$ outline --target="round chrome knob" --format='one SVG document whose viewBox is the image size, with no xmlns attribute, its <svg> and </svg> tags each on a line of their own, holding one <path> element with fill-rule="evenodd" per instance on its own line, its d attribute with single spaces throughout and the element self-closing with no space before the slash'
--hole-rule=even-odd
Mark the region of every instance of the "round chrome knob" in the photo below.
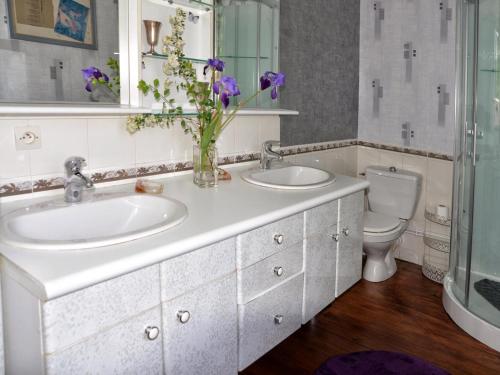
<svg viewBox="0 0 500 375">
<path fill-rule="evenodd" d="M 283 320 L 283 315 L 282 315 L 279 314 L 274 316 L 274 322 L 277 326 L 278 325 L 282 324 Z"/>
<path fill-rule="evenodd" d="M 279 245 L 283 244 L 284 240 L 284 236 L 281 234 L 276 234 L 274 237 L 274 241 Z"/>
<path fill-rule="evenodd" d="M 280 277 L 282 276 L 284 272 L 283 267 L 279 266 L 275 266 L 277 267 L 274 267 L 274 273 L 276 276 Z"/>
<path fill-rule="evenodd" d="M 337 242 L 339 241 L 339 234 L 332 234 L 331 236 L 334 241 Z"/>
<path fill-rule="evenodd" d="M 156 340 L 158 337 L 160 333 L 160 331 L 158 327 L 154 326 L 148 326 L 147 328 L 146 326 L 145 332 L 146 338 L 151 341 Z"/>
<path fill-rule="evenodd" d="M 344 236 L 349 236 L 349 228 L 345 227 L 347 228 L 343 228 L 342 230 L 342 234 L 343 232 Z"/>
<path fill-rule="evenodd" d="M 188 311 L 178 311 L 177 316 L 180 322 L 180 323 L 185 324 L 190 320 L 190 312 Z"/>
</svg>

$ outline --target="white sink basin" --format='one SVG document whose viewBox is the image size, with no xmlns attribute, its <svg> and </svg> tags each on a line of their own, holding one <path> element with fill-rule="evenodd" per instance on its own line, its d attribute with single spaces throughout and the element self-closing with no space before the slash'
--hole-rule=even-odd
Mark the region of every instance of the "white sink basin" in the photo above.
<svg viewBox="0 0 500 375">
<path fill-rule="evenodd" d="M 75 204 L 68 204 L 59 199 L 34 205 L 14 211 L 1 218 L 0 225 L 0 237 L 3 242 L 9 245 L 31 249 L 46 250 L 67 250 L 84 249 L 111 245 L 137 239 L 161 232 L 181 223 L 187 216 L 187 207 L 181 202 L 160 196 L 122 193 L 124 194 L 97 194 L 90 200 Z"/>
<path fill-rule="evenodd" d="M 329 172 L 319 169 L 309 167 L 294 165 L 287 165 L 267 170 L 259 169 L 253 169 L 242 173 L 241 176 L 245 181 L 256 185 L 279 189 L 284 189 L 297 190 L 317 188 L 327 186 L 335 181 L 335 176 Z"/>
</svg>

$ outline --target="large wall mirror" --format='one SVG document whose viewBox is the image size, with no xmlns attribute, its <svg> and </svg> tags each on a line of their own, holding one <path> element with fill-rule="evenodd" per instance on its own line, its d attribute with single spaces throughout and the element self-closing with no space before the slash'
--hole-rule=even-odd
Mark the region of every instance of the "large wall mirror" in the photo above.
<svg viewBox="0 0 500 375">
<path fill-rule="evenodd" d="M 279 64 L 279 20 L 280 4 L 279 0 L 218 0 L 217 5 L 217 14 L 216 18 L 217 30 L 217 56 L 226 62 L 226 72 L 237 78 L 242 93 L 241 98 L 248 97 L 257 90 L 260 75 L 269 70 L 277 71 Z M 278 101 L 273 101 L 267 96 L 259 96 L 248 106 L 262 108 L 278 107 Z M 233 98 L 233 104 L 238 104 L 238 98 Z"/>
<path fill-rule="evenodd" d="M 127 3 L 120 0 L 0 0 L 0 89 L 0 103 L 50 103 L 107 104 L 120 103 L 117 64 L 119 60 L 119 7 Z M 96 83 L 93 78 L 101 77 L 101 83 Z M 94 66 L 99 72 L 87 69 Z"/>
</svg>

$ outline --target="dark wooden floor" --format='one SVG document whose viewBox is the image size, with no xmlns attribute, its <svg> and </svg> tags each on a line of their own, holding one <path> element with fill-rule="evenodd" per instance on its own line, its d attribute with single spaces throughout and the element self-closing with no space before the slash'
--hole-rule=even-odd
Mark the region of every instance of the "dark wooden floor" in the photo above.
<svg viewBox="0 0 500 375">
<path fill-rule="evenodd" d="M 444 310 L 441 303 L 442 287 L 422 276 L 419 266 L 399 261 L 397 274 L 386 282 L 378 283 L 360 282 L 338 299 L 314 319 L 244 371 L 243 375 L 277 375 L 312 374 L 317 367 L 330 356 L 364 350 L 383 350 L 403 352 L 420 357 L 445 369 L 453 374 L 462 375 L 500 374 L 500 354 L 470 337 L 452 322 Z"/>
</svg>

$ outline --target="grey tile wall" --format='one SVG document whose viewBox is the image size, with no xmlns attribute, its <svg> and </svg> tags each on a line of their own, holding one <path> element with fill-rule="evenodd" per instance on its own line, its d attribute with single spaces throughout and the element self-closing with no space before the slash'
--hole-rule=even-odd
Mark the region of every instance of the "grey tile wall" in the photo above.
<svg viewBox="0 0 500 375">
<path fill-rule="evenodd" d="M 300 111 L 300 116 L 281 116 L 281 145 L 293 145 L 356 138 L 358 129 L 359 30 L 360 0 L 286 0 L 280 2 L 280 70 L 287 74 L 287 84 L 281 91 L 280 106 L 283 107 Z"/>
<path fill-rule="evenodd" d="M 455 1 L 429 0 L 361 0 L 359 111 L 359 123 L 358 138 L 363 141 L 413 147 L 429 151 L 447 154 L 453 154 L 453 140 L 454 118 L 453 98 L 455 79 L 455 26 L 456 16 Z M 376 108 L 374 81 L 382 87 L 382 95 Z M 408 127 L 408 136 L 413 130 L 413 137 L 402 139 L 403 123 Z"/>
</svg>

